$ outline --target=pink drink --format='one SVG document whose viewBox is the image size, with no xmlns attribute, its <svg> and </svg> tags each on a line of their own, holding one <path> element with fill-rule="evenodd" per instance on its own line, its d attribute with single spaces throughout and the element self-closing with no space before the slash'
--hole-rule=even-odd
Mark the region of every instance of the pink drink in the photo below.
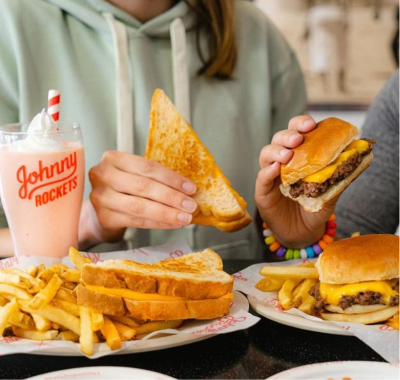
<svg viewBox="0 0 400 380">
<path fill-rule="evenodd" d="M 63 139 L 55 140 L 59 144 L 47 149 L 46 143 L 43 150 L 40 145 L 32 147 L 24 142 L 30 140 L 26 139 L 22 141 L 14 141 L 8 144 L 2 144 L 0 148 L 0 195 L 12 236 L 16 255 L 30 255 L 54 257 L 62 257 L 67 255 L 70 246 L 78 247 L 78 235 L 79 219 L 83 196 L 84 182 L 84 151 L 81 141 L 70 141 Z M 23 143 L 23 146 L 16 146 L 16 143 Z"/>
</svg>

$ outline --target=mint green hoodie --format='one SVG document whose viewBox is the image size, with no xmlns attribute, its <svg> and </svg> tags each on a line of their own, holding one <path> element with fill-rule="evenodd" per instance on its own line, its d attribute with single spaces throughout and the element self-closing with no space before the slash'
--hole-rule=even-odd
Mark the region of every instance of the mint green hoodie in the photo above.
<svg viewBox="0 0 400 380">
<path fill-rule="evenodd" d="M 254 188 L 259 166 L 259 153 L 276 131 L 286 128 L 290 117 L 303 113 L 305 106 L 305 88 L 301 72 L 293 52 L 269 19 L 249 1 L 236 0 L 236 31 L 238 58 L 233 80 L 226 81 L 197 75 L 202 64 L 196 50 L 195 20 L 187 5 L 182 1 L 163 14 L 144 24 L 104 0 L 1 0 L 0 5 L 0 124 L 30 120 L 46 106 L 48 89 L 55 88 L 61 91 L 60 120 L 81 123 L 85 147 L 86 170 L 99 163 L 104 152 L 117 149 L 140 155 L 144 154 L 148 131 L 150 103 L 155 88 L 162 88 L 189 121 L 238 193 L 247 200 L 249 213 L 255 216 Z M 225 258 L 261 258 L 263 247 L 257 233 L 263 226 L 253 224 L 237 233 L 227 234 L 210 227 L 192 226 L 175 231 L 151 230 L 130 231 L 129 238 L 133 247 L 160 244 L 183 236 L 195 251 L 210 246 Z M 86 179 L 85 198 L 87 199 L 91 189 L 90 183 Z M 1 213 L 2 226 L 6 226 L 5 216 Z"/>
</svg>

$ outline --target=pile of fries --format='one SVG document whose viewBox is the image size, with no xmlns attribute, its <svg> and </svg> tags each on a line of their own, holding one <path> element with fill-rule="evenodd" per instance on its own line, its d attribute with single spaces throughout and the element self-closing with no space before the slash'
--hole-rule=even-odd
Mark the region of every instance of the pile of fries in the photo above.
<svg viewBox="0 0 400 380">
<path fill-rule="evenodd" d="M 140 335 L 167 328 L 175 328 L 181 325 L 182 321 L 169 321 L 141 323 L 129 317 L 123 317 L 107 316 L 84 307 L 78 305 L 74 292 L 75 287 L 80 283 L 82 265 L 90 263 L 90 259 L 86 258 L 75 249 L 71 248 L 69 252 L 69 257 L 77 269 L 72 269 L 60 263 L 47 268 L 43 265 L 28 267 L 24 270 L 16 269 L 6 269 L 0 270 L 0 336 L 14 336 L 34 340 L 66 340 L 80 343 L 81 352 L 89 356 L 93 354 L 94 344 L 104 340 L 112 351 L 122 347 L 122 342 L 134 339 Z"/>
<path fill-rule="evenodd" d="M 259 290 L 267 292 L 277 291 L 280 304 L 286 310 L 296 308 L 310 315 L 315 315 L 313 308 L 317 301 L 312 296 L 308 294 L 309 290 L 318 282 L 318 273 L 314 262 L 307 262 L 294 267 L 264 266 L 259 273 L 264 276 L 256 285 Z"/>
</svg>

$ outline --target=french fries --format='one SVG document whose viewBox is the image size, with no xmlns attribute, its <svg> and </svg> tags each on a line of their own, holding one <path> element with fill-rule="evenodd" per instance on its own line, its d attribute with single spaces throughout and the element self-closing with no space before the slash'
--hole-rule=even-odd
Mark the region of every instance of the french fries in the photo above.
<svg viewBox="0 0 400 380">
<path fill-rule="evenodd" d="M 127 341 L 132 339 L 136 334 L 136 330 L 130 327 L 114 321 L 114 324 L 120 336 L 122 341 Z"/>
<path fill-rule="evenodd" d="M 258 282 L 255 287 L 262 291 L 273 292 L 278 292 L 278 298 L 281 305 L 285 310 L 296 308 L 310 315 L 314 315 L 314 306 L 317 302 L 309 293 L 310 289 L 318 282 L 318 273 L 314 262 L 306 262 L 294 267 L 276 266 L 264 266 L 259 273 L 265 277 Z"/>
<path fill-rule="evenodd" d="M 390 326 L 398 330 L 399 330 L 399 314 L 398 314 L 396 315 L 395 315 L 389 319 L 388 319 L 386 323 Z"/>
<path fill-rule="evenodd" d="M 265 277 L 270 277 L 288 279 L 309 279 L 307 278 L 317 279 L 319 278 L 317 269 L 316 268 L 300 266 L 290 267 L 266 266 L 261 269 L 260 274 Z"/>
<path fill-rule="evenodd" d="M 26 339 L 43 341 L 44 340 L 61 340 L 79 343 L 82 352 L 90 357 L 94 351 L 94 344 L 105 341 L 112 351 L 122 347 L 122 342 L 136 339 L 136 335 L 143 335 L 160 329 L 175 328 L 181 325 L 183 321 L 176 321 L 139 323 L 135 320 L 126 316 L 106 316 L 93 310 L 78 305 L 74 290 L 80 282 L 82 265 L 93 262 L 81 254 L 75 248 L 70 248 L 69 256 L 76 269 L 72 269 L 62 264 L 56 264 L 46 268 L 44 264 L 28 266 L 25 270 L 12 268 L 0 270 L 0 338 L 5 333 Z"/>
<path fill-rule="evenodd" d="M 28 305 L 31 308 L 37 310 L 41 308 L 52 300 L 56 294 L 63 282 L 61 278 L 55 273 L 45 287 L 36 294 L 30 301 Z"/>
<path fill-rule="evenodd" d="M 257 288 L 262 291 L 267 292 L 279 291 L 285 281 L 284 279 L 280 279 L 267 277 L 262 279 L 254 286 Z"/>
<path fill-rule="evenodd" d="M 79 306 L 80 318 L 80 330 L 81 334 L 79 339 L 81 351 L 85 354 L 89 356 L 93 354 L 93 334 L 91 326 L 92 321 L 91 320 L 91 314 L 89 309 L 83 306 Z"/>
<path fill-rule="evenodd" d="M 122 346 L 122 341 L 117 329 L 113 323 L 109 318 L 105 317 L 104 320 L 104 324 L 100 331 L 103 335 L 106 340 L 107 344 L 110 348 L 112 350 L 116 350 L 121 348 Z"/>
</svg>

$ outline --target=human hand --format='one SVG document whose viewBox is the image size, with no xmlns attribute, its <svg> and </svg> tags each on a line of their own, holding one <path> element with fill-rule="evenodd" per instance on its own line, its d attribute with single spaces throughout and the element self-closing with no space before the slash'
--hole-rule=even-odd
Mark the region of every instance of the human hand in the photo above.
<svg viewBox="0 0 400 380">
<path fill-rule="evenodd" d="M 90 195 L 90 201 L 96 213 L 97 223 L 93 223 L 93 227 L 98 238 L 104 241 L 112 242 L 122 238 L 124 232 L 127 227 L 154 229 L 176 229 L 189 224 L 192 219 L 192 213 L 197 209 L 197 204 L 191 196 L 196 192 L 196 186 L 186 178 L 156 162 L 139 156 L 116 151 L 107 151 L 99 164 L 92 168 L 89 173 L 89 178 L 92 185 L 92 191 Z"/>
<path fill-rule="evenodd" d="M 273 232 L 279 242 L 288 247 L 295 248 L 307 246 L 313 243 L 322 237 L 325 229 L 325 223 L 332 214 L 338 197 L 333 199 L 325 205 L 323 209 L 317 213 L 306 212 L 298 203 L 284 196 L 279 189 L 281 165 L 289 162 L 293 154 L 292 149 L 298 147 L 303 141 L 302 133 L 309 132 L 316 127 L 315 121 L 310 117 L 305 115 L 292 118 L 289 123 L 288 130 L 277 132 L 273 137 L 271 144 L 264 147 L 261 151 L 259 161 L 261 169 L 258 174 L 256 182 L 255 200 L 262 218 Z"/>
</svg>

